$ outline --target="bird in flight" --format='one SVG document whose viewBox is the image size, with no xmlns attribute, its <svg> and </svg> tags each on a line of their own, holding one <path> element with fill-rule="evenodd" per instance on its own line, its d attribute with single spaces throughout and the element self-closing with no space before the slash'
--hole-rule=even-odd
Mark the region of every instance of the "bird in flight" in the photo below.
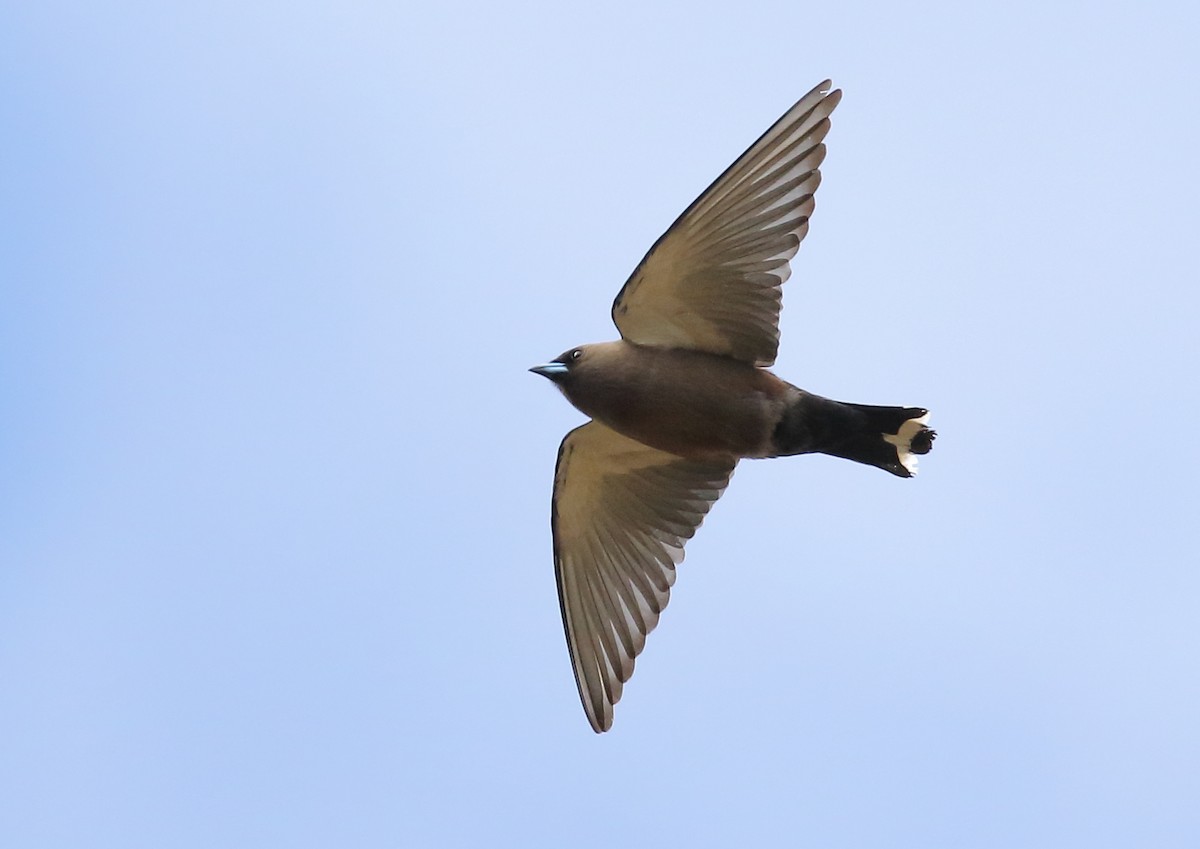
<svg viewBox="0 0 1200 849">
<path fill-rule="evenodd" d="M 666 605 L 687 543 L 726 487 L 738 460 L 819 452 L 874 466 L 910 478 L 935 437 L 924 408 L 875 406 L 838 402 L 802 390 L 767 371 L 777 357 L 782 285 L 790 275 L 789 263 L 807 233 L 832 113 L 842 97 L 826 80 L 799 100 L 689 206 L 650 249 L 616 296 L 611 312 L 620 340 L 578 346 L 530 370 L 551 380 L 590 421 L 566 434 L 557 456 L 551 515 L 555 568 L 564 629 L 581 702 L 594 731 L 607 731 L 636 660 Z"/>
</svg>

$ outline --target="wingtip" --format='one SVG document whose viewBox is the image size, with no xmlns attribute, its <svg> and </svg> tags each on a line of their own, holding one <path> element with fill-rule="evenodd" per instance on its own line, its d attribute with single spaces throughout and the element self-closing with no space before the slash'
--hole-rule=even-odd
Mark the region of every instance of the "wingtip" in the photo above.
<svg viewBox="0 0 1200 849">
<path fill-rule="evenodd" d="M 613 705 L 605 701 L 598 705 L 589 705 L 585 698 L 583 703 L 585 714 L 594 733 L 598 735 L 608 731 L 612 728 L 614 714 Z"/>
<path fill-rule="evenodd" d="M 833 84 L 831 79 L 825 79 L 812 90 L 809 94 L 815 94 L 819 93 L 829 97 L 841 97 L 841 89 L 833 89 Z"/>
</svg>

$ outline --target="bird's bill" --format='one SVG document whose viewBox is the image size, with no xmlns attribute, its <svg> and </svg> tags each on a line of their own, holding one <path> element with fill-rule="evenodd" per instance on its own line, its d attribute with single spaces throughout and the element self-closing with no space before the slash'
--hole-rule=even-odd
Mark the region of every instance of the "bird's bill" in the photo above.
<svg viewBox="0 0 1200 849">
<path fill-rule="evenodd" d="M 552 362 L 532 367 L 528 370 L 534 373 L 538 374 L 552 380 L 567 373 L 568 368 L 564 363 Z"/>
</svg>

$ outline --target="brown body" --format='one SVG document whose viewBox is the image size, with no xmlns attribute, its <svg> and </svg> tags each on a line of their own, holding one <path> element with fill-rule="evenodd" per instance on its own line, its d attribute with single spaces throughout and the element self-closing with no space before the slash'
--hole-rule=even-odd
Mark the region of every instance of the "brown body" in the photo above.
<svg viewBox="0 0 1200 849">
<path fill-rule="evenodd" d="M 772 435 L 795 388 L 766 370 L 734 359 L 695 350 L 654 348 L 619 340 L 584 346 L 572 369 L 571 379 L 559 385 L 572 404 L 592 418 L 641 443 L 682 457 L 705 459 L 764 457 L 774 454 Z"/>
</svg>

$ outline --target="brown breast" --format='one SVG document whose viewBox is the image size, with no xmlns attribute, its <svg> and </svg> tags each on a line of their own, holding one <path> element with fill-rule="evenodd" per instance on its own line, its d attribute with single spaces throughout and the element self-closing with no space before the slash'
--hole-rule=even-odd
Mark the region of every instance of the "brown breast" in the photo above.
<svg viewBox="0 0 1200 849">
<path fill-rule="evenodd" d="M 770 435 L 783 407 L 788 385 L 767 371 L 733 359 L 690 350 L 649 348 L 622 341 L 591 345 L 563 387 L 568 398 L 580 411 L 647 445 L 687 457 L 736 457 L 761 456 L 769 449 Z"/>
</svg>

